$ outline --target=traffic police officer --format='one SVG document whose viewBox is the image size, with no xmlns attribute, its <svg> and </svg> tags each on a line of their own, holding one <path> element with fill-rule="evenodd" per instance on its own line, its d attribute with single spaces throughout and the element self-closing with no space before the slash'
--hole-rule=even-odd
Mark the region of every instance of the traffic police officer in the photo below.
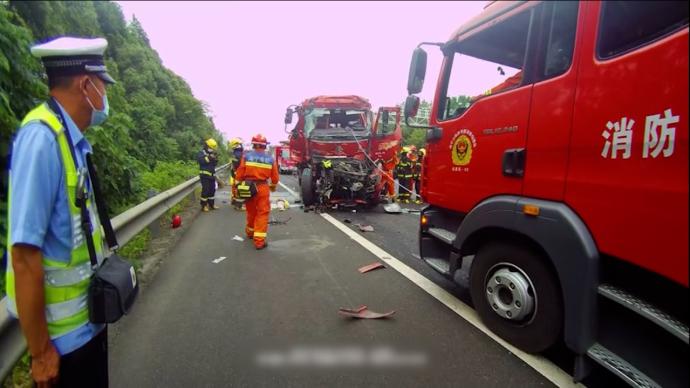
<svg viewBox="0 0 690 388">
<path fill-rule="evenodd" d="M 217 163 L 217 143 L 215 139 L 210 138 L 205 141 L 202 149 L 197 156 L 197 160 L 199 164 L 200 174 L 200 178 L 202 189 L 200 200 L 201 207 L 203 212 L 207 212 L 210 210 L 214 210 L 220 208 L 213 203 L 215 199 L 216 183 L 215 171 Z"/>
<path fill-rule="evenodd" d="M 244 185 L 250 184 L 256 187 L 255 194 L 249 198 L 245 200 L 247 214 L 245 231 L 248 238 L 253 239 L 254 245 L 257 250 L 265 248 L 270 210 L 270 192 L 275 191 L 279 178 L 278 168 L 274 158 L 265 151 L 268 143 L 264 135 L 258 134 L 252 138 L 253 150 L 245 153 L 236 174 L 236 180 Z M 267 183 L 270 178 L 271 184 Z"/>
<path fill-rule="evenodd" d="M 6 277 L 8 308 L 11 315 L 18 318 L 31 356 L 31 375 L 39 386 L 90 387 L 108 386 L 107 331 L 106 326 L 89 323 L 86 301 L 91 270 L 89 255 L 80 225 L 80 210 L 75 204 L 76 187 L 80 177 L 85 179 L 90 199 L 94 243 L 100 261 L 103 253 L 101 230 L 86 167 L 86 156 L 93 149 L 83 134 L 88 127 L 103 124 L 109 113 L 106 86 L 115 82 L 107 72 L 102 56 L 108 44 L 104 38 L 86 39 L 64 37 L 31 47 L 32 54 L 42 59 L 48 78 L 50 99 L 27 113 L 14 140 L 10 170 L 8 243 L 10 247 Z"/>
</svg>

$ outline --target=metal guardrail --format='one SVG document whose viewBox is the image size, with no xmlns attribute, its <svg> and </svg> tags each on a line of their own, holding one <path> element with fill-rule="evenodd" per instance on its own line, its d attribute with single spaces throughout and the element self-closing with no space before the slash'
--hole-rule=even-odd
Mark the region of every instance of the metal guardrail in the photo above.
<svg viewBox="0 0 690 388">
<path fill-rule="evenodd" d="M 164 214 L 168 210 L 194 191 L 199 182 L 200 177 L 194 177 L 175 187 L 161 193 L 129 209 L 115 217 L 111 220 L 119 245 L 123 246 L 144 229 Z M 0 303 L 0 385 L 4 381 L 16 363 L 26 350 L 26 344 L 18 321 L 10 317 L 7 311 L 6 298 L 1 298 Z M 230 164 L 226 164 L 217 168 L 217 173 L 225 170 Z"/>
</svg>

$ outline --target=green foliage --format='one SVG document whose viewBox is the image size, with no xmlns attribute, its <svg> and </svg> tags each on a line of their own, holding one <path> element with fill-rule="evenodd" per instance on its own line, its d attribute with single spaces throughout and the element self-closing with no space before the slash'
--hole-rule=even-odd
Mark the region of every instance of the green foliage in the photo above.
<svg viewBox="0 0 690 388">
<path fill-rule="evenodd" d="M 128 259 L 138 271 L 141 267 L 141 263 L 140 261 L 148 248 L 149 243 L 151 239 L 151 235 L 148 228 L 143 230 L 122 247 L 119 249 L 118 253 L 124 258 Z"/>
<path fill-rule="evenodd" d="M 198 175 L 198 164 L 191 162 L 184 162 L 180 161 L 170 162 L 161 161 L 156 163 L 155 168 L 151 171 L 143 173 L 141 177 L 141 181 L 145 187 L 161 192 L 167 190 L 184 181 Z"/>
<path fill-rule="evenodd" d="M 418 149 L 425 147 L 426 141 L 426 130 L 421 128 L 412 128 L 404 124 L 404 119 L 402 119 L 401 130 L 402 128 L 403 144 L 404 146 L 411 145 L 415 145 Z M 430 112 L 432 104 L 428 101 L 422 100 L 420 103 L 420 111 L 424 109 Z M 402 111 L 404 111 L 404 102 L 400 106 Z"/>
<path fill-rule="evenodd" d="M 196 174 L 195 156 L 205 139 L 212 137 L 219 143 L 219 160 L 224 163 L 228 158 L 224 139 L 213 123 L 206 105 L 194 97 L 186 81 L 162 65 L 160 57 L 152 47 L 144 29 L 136 18 L 127 24 L 119 4 L 109 1 L 0 1 L 0 160 L 3 174 L 0 179 L 0 255 L 6 240 L 6 213 L 7 176 L 5 163 L 11 138 L 24 115 L 48 96 L 42 63 L 31 55 L 29 49 L 31 45 L 61 35 L 91 37 L 105 37 L 109 43 L 106 53 L 106 61 L 109 71 L 118 82 L 107 89 L 112 116 L 101 126 L 91 128 L 85 133 L 94 148 L 94 159 L 108 204 L 111 217 L 144 200 L 150 189 L 161 191 L 174 186 Z M 0 268 L 0 278 L 4 278 L 4 268 Z"/>
<path fill-rule="evenodd" d="M 7 377 L 1 387 L 8 388 L 30 388 L 34 385 L 30 370 L 30 363 L 31 359 L 29 354 L 27 351 L 20 359 Z"/>
</svg>

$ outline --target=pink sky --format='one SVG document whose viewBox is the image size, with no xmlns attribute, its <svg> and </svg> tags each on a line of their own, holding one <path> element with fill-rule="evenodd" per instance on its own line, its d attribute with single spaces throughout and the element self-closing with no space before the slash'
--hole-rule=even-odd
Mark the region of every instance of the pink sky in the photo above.
<svg viewBox="0 0 690 388">
<path fill-rule="evenodd" d="M 136 15 L 147 33 L 152 46 L 159 54 L 165 66 L 186 79 L 196 97 L 209 104 L 217 127 L 228 138 L 240 135 L 246 142 L 254 133 L 261 132 L 273 143 L 285 139 L 283 118 L 286 107 L 316 95 L 356 94 L 368 98 L 374 107 L 399 104 L 406 96 L 406 80 L 412 51 L 420 41 L 445 41 L 456 28 L 483 9 L 486 1 L 451 2 L 131 2 L 119 1 L 126 18 Z M 431 101 L 442 54 L 433 47 L 428 47 L 429 63 L 425 87 L 421 97 Z"/>
</svg>

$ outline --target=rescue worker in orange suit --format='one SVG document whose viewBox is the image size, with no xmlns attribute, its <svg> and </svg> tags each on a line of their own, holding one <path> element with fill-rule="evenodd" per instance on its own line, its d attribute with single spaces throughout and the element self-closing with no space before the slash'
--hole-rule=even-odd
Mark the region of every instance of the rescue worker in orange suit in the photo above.
<svg viewBox="0 0 690 388">
<path fill-rule="evenodd" d="M 388 160 L 383 162 L 383 167 L 385 174 L 383 174 L 383 179 L 385 183 L 387 192 L 387 197 L 394 200 L 395 194 L 395 182 L 394 177 L 396 165 L 398 164 L 398 156 L 397 152 Z"/>
<path fill-rule="evenodd" d="M 207 212 L 210 210 L 214 210 L 220 208 L 214 204 L 216 185 L 215 171 L 217 163 L 217 155 L 216 151 L 218 146 L 216 140 L 212 138 L 210 138 L 205 141 L 202 149 L 197 156 L 197 162 L 199 163 L 200 175 L 200 179 L 202 187 L 200 202 L 203 212 Z"/>
<path fill-rule="evenodd" d="M 246 227 L 245 231 L 248 238 L 253 239 L 254 246 L 259 251 L 267 246 L 266 241 L 270 208 L 270 192 L 275 191 L 279 180 L 279 174 L 277 164 L 272 155 L 265 151 L 268 143 L 264 135 L 258 134 L 252 138 L 252 150 L 244 153 L 236 173 L 236 180 L 241 184 L 253 184 L 256 188 L 256 194 L 245 200 L 246 210 Z"/>
<path fill-rule="evenodd" d="M 413 167 L 413 177 L 415 184 L 415 190 L 416 194 L 415 203 L 420 204 L 422 203 L 421 198 L 421 183 L 422 167 L 423 159 L 425 155 L 426 149 L 422 148 L 417 151 L 417 160 Z"/>
<path fill-rule="evenodd" d="M 409 203 L 410 196 L 410 192 L 412 189 L 413 180 L 412 169 L 412 163 L 408 157 L 409 149 L 405 146 L 400 154 L 400 158 L 396 168 L 396 176 L 399 183 L 398 202 L 405 203 Z"/>
</svg>

